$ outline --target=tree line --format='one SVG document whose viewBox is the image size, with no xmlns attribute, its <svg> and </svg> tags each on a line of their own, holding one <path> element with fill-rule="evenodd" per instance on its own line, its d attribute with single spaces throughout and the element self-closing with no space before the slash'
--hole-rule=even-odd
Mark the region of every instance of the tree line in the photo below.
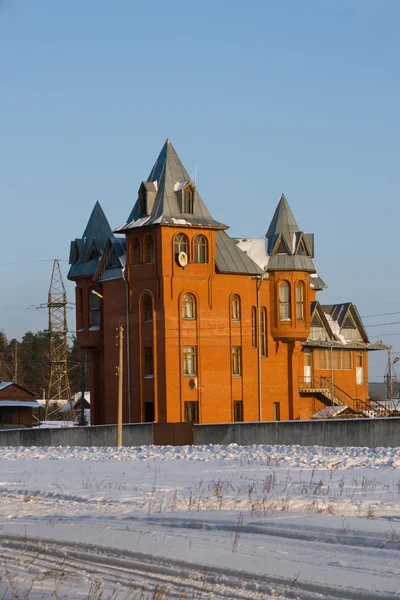
<svg viewBox="0 0 400 600">
<path fill-rule="evenodd" d="M 35 333 L 29 331 L 24 334 L 21 341 L 14 339 L 8 340 L 4 333 L 0 330 L 0 381 L 12 381 L 34 392 L 39 397 L 47 396 L 50 374 L 49 351 L 49 333 L 46 329 Z M 74 336 L 68 350 L 68 371 L 71 394 L 81 391 L 81 352 Z M 86 381 L 88 382 L 87 372 Z"/>
</svg>

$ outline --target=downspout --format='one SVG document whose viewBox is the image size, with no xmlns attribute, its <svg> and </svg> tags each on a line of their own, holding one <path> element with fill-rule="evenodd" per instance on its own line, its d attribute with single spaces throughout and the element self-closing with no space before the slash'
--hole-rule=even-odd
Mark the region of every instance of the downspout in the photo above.
<svg viewBox="0 0 400 600">
<path fill-rule="evenodd" d="M 257 292 L 257 332 L 258 368 L 258 409 L 259 421 L 262 422 L 262 386 L 261 363 L 261 315 L 260 294 L 260 290 L 263 279 L 256 280 Z"/>
<path fill-rule="evenodd" d="M 126 276 L 126 266 L 122 268 L 122 276 L 125 282 L 126 294 L 126 347 L 127 369 L 127 385 L 128 407 L 128 423 L 131 423 L 131 383 L 130 360 L 130 330 L 129 307 L 129 282 Z"/>
</svg>

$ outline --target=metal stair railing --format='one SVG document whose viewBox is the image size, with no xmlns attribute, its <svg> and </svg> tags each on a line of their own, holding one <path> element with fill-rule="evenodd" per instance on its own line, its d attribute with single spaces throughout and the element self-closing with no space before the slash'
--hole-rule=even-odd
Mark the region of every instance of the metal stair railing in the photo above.
<svg viewBox="0 0 400 600">
<path fill-rule="evenodd" d="M 322 376 L 318 377 L 307 377 L 299 378 L 299 393 L 313 393 L 322 395 L 330 401 L 333 405 L 349 407 L 358 413 L 367 414 L 373 412 L 375 412 L 368 403 L 359 399 L 355 399 L 346 392 L 333 383 L 329 377 Z"/>
</svg>

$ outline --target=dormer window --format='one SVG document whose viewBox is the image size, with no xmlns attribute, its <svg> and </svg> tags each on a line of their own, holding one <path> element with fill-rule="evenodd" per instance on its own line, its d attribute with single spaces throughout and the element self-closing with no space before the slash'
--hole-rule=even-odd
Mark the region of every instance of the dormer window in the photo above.
<svg viewBox="0 0 400 600">
<path fill-rule="evenodd" d="M 146 216 L 148 214 L 147 211 L 147 194 L 146 190 L 143 185 L 142 185 L 139 190 L 139 213 L 140 217 Z"/>
<path fill-rule="evenodd" d="M 189 214 L 193 214 L 194 202 L 194 197 L 193 190 L 192 186 L 189 184 L 183 189 L 182 198 L 182 212 L 185 213 Z"/>
<path fill-rule="evenodd" d="M 157 191 L 157 181 L 147 181 L 142 183 L 139 189 L 138 196 L 138 207 L 139 217 L 142 217 L 150 215 L 152 211 Z"/>
</svg>

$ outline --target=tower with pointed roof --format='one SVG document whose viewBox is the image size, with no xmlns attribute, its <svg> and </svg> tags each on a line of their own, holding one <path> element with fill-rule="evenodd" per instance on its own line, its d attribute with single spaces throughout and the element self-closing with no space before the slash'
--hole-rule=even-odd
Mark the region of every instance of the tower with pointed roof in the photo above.
<svg viewBox="0 0 400 600">
<path fill-rule="evenodd" d="M 366 352 L 368 340 L 354 305 L 322 306 L 316 299 L 316 293 L 326 287 L 314 267 L 314 236 L 300 231 L 286 197 L 282 194 L 265 235 L 254 239 L 232 239 L 228 233 L 228 226 L 213 217 L 168 138 L 147 178 L 139 184 L 137 198 L 126 221 L 112 232 L 100 205 L 96 204 L 83 236 L 71 243 L 69 278 L 77 282 L 77 320 L 78 342 L 89 354 L 91 364 L 92 424 L 116 423 L 117 395 L 115 329 L 121 319 L 125 329 L 123 418 L 125 422 L 173 422 L 192 421 L 200 423 L 310 418 L 326 405 L 344 402 L 337 385 L 339 374 L 349 405 L 351 397 L 361 402 L 367 399 Z M 92 294 L 93 288 L 102 295 L 103 301 Z"/>
</svg>

